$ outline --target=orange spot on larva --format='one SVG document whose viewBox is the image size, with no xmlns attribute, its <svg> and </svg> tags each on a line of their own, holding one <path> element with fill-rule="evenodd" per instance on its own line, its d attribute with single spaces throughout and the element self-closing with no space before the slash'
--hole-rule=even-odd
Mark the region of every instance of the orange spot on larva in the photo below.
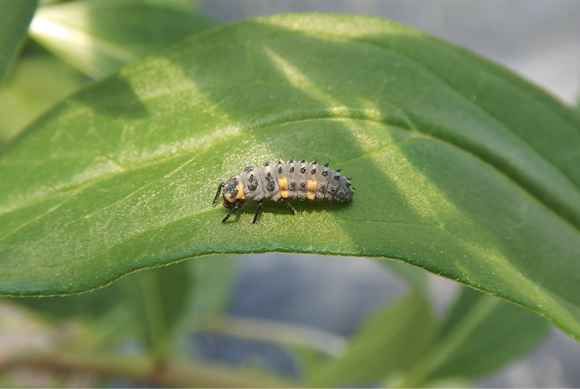
<svg viewBox="0 0 580 389">
<path fill-rule="evenodd" d="M 287 191 L 288 189 L 288 181 L 286 177 L 279 177 L 278 179 L 278 183 L 280 191 Z"/>
<path fill-rule="evenodd" d="M 243 184 L 240 181 L 237 186 L 237 195 L 236 199 L 239 200 L 243 200 L 245 199 L 245 195 L 244 188 Z"/>
<path fill-rule="evenodd" d="M 307 189 L 309 193 L 316 193 L 316 189 L 318 188 L 318 181 L 314 180 L 308 180 L 308 182 L 306 182 L 306 189 Z"/>
</svg>

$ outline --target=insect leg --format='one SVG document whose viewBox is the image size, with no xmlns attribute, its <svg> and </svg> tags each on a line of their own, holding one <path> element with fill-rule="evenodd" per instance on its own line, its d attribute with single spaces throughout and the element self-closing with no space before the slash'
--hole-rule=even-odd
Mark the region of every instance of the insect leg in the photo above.
<svg viewBox="0 0 580 389">
<path fill-rule="evenodd" d="M 237 221 L 240 217 L 242 212 L 245 207 L 246 203 L 242 202 L 243 203 L 236 203 L 234 207 L 234 213 L 236 213 L 236 219 Z"/>
<path fill-rule="evenodd" d="M 232 207 L 230 209 L 229 207 L 227 215 L 222 219 L 222 223 L 224 223 L 229 219 L 232 214 L 236 213 L 239 207 L 237 203 Z"/>
<path fill-rule="evenodd" d="M 222 223 L 226 223 L 226 222 L 229 218 L 234 212 L 235 208 L 230 208 L 228 211 L 227 215 L 222 219 Z"/>
<path fill-rule="evenodd" d="M 295 216 L 297 213 L 296 209 L 295 208 L 292 204 L 292 203 L 288 201 L 284 201 L 284 202 L 286 205 L 291 211 Z"/>
<path fill-rule="evenodd" d="M 220 195 L 222 191 L 224 184 L 223 180 L 222 182 L 219 183 L 218 186 L 215 196 L 212 202 L 212 205 L 215 206 Z"/>
<path fill-rule="evenodd" d="M 256 224 L 258 220 L 258 219 L 261 214 L 263 210 L 262 209 L 263 205 L 262 201 L 258 201 L 255 214 L 253 219 L 252 224 Z"/>
<path fill-rule="evenodd" d="M 294 215 L 298 212 L 297 211 L 292 204 L 288 199 L 280 198 L 278 201 L 278 203 L 283 203 Z"/>
<path fill-rule="evenodd" d="M 230 217 L 230 216 L 234 214 L 239 218 L 240 215 L 242 210 L 243 210 L 245 204 L 241 203 L 236 203 L 232 206 L 234 207 L 229 208 L 228 213 L 222 220 L 222 223 L 225 223 Z"/>
</svg>

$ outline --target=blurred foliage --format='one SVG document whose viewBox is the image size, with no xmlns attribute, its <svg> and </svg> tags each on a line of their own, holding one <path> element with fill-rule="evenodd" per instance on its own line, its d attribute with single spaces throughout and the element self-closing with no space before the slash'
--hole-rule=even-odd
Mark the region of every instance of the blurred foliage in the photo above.
<svg viewBox="0 0 580 389">
<path fill-rule="evenodd" d="M 205 29 L 211 25 L 210 21 L 196 12 L 192 2 L 175 0 L 171 1 L 137 0 L 87 0 L 56 4 L 41 8 L 37 13 L 31 26 L 31 36 L 60 58 L 91 77 L 97 79 L 112 73 L 124 64 L 134 61 L 143 56 L 172 45 L 187 36 Z"/>
<path fill-rule="evenodd" d="M 190 310 L 192 305 L 192 295 L 194 287 L 194 280 L 190 265 L 186 262 L 149 271 L 139 272 L 132 277 L 131 282 L 121 284 L 121 288 L 128 294 L 127 309 L 132 310 L 134 320 L 132 328 L 136 330 L 145 345 L 148 354 L 153 356 L 157 361 L 164 361 L 170 358 L 176 345 L 173 343 L 176 337 L 176 333 L 182 323 L 183 319 Z"/>
<path fill-rule="evenodd" d="M 49 1 L 36 13 L 30 34 L 50 51 L 56 54 L 57 58 L 29 43 L 27 49 L 0 90 L 0 146 L 9 142 L 40 115 L 57 102 L 86 84 L 88 79 L 80 71 L 96 79 L 110 74 L 126 63 L 176 43 L 187 35 L 204 30 L 212 25 L 210 20 L 200 15 L 193 1 L 185 0 L 90 0 L 86 1 Z M 16 19 L 8 13 L 2 13 L 6 18 Z M 5 6 L 16 11 L 17 7 Z M 7 28 L 9 23 L 0 23 Z M 24 5 L 28 0 L 21 1 Z"/>
<path fill-rule="evenodd" d="M 455 377 L 468 378 L 474 378 L 483 376 L 499 369 L 515 359 L 521 358 L 532 351 L 548 334 L 550 326 L 546 320 L 520 307 L 504 303 L 499 299 L 476 291 L 470 288 L 463 288 L 447 316 L 437 337 L 435 348 L 440 348 L 442 344 L 450 344 L 450 339 L 455 338 L 453 348 L 440 362 L 436 370 L 429 376 L 430 380 L 451 379 Z M 493 358 L 482 358 L 481 355 L 493 355 Z M 478 319 L 473 321 L 473 316 Z"/>
<path fill-rule="evenodd" d="M 413 292 L 388 308 L 378 312 L 366 321 L 364 325 L 350 342 L 348 347 L 342 356 L 331 362 L 321 365 L 311 378 L 307 380 L 309 386 L 319 387 L 356 386 L 375 384 L 393 374 L 410 369 L 429 347 L 436 328 L 436 321 L 431 309 L 431 305 L 422 294 Z"/>
<path fill-rule="evenodd" d="M 503 302 L 499 299 L 464 287 L 449 311 L 429 351 L 416 360 L 414 366 L 405 373 L 402 380 L 399 384 L 403 386 L 421 386 L 430 381 L 461 380 L 480 378 L 497 370 L 535 349 L 548 334 L 550 326 L 544 319 L 522 308 Z"/>
<path fill-rule="evenodd" d="M 388 261 L 384 263 L 385 268 L 397 275 L 408 283 L 413 289 L 427 298 L 430 295 L 428 273 L 421 270 L 413 266 L 408 266 L 407 264 L 397 261 Z"/>
<path fill-rule="evenodd" d="M 232 257 L 212 256 L 130 274 L 111 285 L 82 294 L 64 297 L 26 298 L 4 298 L 0 303 L 0 344 L 5 331 L 16 331 L 10 320 L 22 316 L 45 341 L 40 348 L 27 345 L 24 350 L 10 351 L 5 340 L 0 351 L 0 384 L 18 385 L 10 373 L 14 367 L 41 368 L 51 372 L 44 384 L 115 383 L 119 379 L 159 385 L 181 383 L 228 386 L 255 385 L 290 385 L 271 378 L 266 374 L 250 375 L 230 368 L 199 365 L 186 353 L 184 362 L 180 353 L 190 351 L 184 344 L 192 331 L 211 330 L 235 335 L 236 327 L 221 328 L 215 322 L 236 324 L 225 316 L 236 276 L 236 262 Z M 303 341 L 292 341 L 306 334 L 304 329 L 255 322 L 259 337 L 238 324 L 238 337 L 250 336 L 282 345 L 301 361 L 303 375 L 298 384 L 340 386 L 384 383 L 395 386 L 428 386 L 467 385 L 473 380 L 497 371 L 530 351 L 542 341 L 549 327 L 545 320 L 519 307 L 467 288 L 462 288 L 455 302 L 442 320 L 434 316 L 427 273 L 401 262 L 388 262 L 387 267 L 408 283 L 408 292 L 404 297 L 370 315 L 345 348 L 336 354 L 326 355 Z M 86 109 L 103 110 L 92 118 L 112 127 L 123 113 L 124 98 L 135 96 L 127 91 L 127 84 L 117 74 L 104 83 L 91 85 L 88 77 L 98 79 L 112 74 L 123 65 L 173 45 L 188 35 L 206 29 L 211 23 L 197 13 L 193 2 L 185 0 L 82 0 L 61 1 L 42 1 L 30 33 L 38 44 L 28 43 L 0 90 L 0 144 L 7 144 L 58 101 L 88 84 L 91 91 L 102 89 L 107 101 L 101 106 L 82 96 L 76 100 Z M 506 113 L 500 108 L 502 93 L 526 100 L 526 93 L 544 104 L 541 121 L 552 120 L 550 110 L 560 112 L 544 95 L 497 69 L 476 76 L 490 84 L 489 97 L 480 107 L 502 116 Z M 297 39 L 298 54 L 313 43 L 306 35 L 318 33 L 328 21 L 323 16 L 318 23 L 310 23 L 308 34 L 284 37 L 285 31 L 251 26 L 233 27 L 231 36 L 195 43 L 218 51 L 236 44 L 236 40 L 251 38 L 258 49 L 271 49 L 269 38 Z M 0 77 L 13 60 L 24 37 L 23 31 L 35 2 L 0 15 L 0 25 Z M 337 90 L 326 97 L 324 90 L 299 74 L 300 58 L 270 51 L 280 70 L 286 72 L 294 87 L 306 87 L 310 93 L 290 95 L 280 99 L 281 105 L 311 103 L 310 98 L 340 98 Z M 457 85 L 470 77 L 469 71 L 479 63 L 441 45 L 441 51 L 431 50 L 432 40 L 420 38 L 414 45 L 404 47 L 402 58 L 389 57 L 390 61 L 402 61 L 405 56 L 417 57 L 433 55 L 435 59 L 424 62 L 432 67 L 426 74 L 437 73 L 438 59 L 449 55 L 469 65 L 445 81 Z M 204 50 L 194 53 L 175 45 L 174 51 L 184 50 L 185 59 L 162 53 L 142 66 L 152 66 L 151 72 L 143 72 L 143 80 L 167 76 L 168 58 L 186 64 L 181 70 L 196 69 L 207 61 Z M 228 114 L 236 114 L 250 123 L 243 113 L 252 108 L 252 96 L 235 90 L 237 84 L 218 72 L 227 86 L 220 92 Z M 479 276 L 489 282 L 489 257 L 487 252 L 481 255 L 483 269 L 470 270 L 467 263 L 456 263 L 465 273 L 455 278 L 470 283 Z M 355 34 L 351 58 L 354 63 L 374 54 L 375 49 L 354 49 L 367 37 L 357 36 L 360 26 L 356 24 L 339 41 Z M 249 47 L 241 48 L 229 59 L 223 51 L 226 67 L 253 64 Z M 247 79 L 263 82 L 273 75 L 254 62 L 259 71 L 237 66 Z M 193 196 L 188 190 L 187 201 L 203 200 L 216 180 L 204 176 L 203 194 Z M 114 247 L 122 254 L 121 261 L 129 261 L 139 256 L 134 246 Z M 316 54 L 324 53 L 338 42 L 323 35 L 322 44 L 313 46 Z M 254 238 L 249 230 L 235 231 L 223 234 L 247 243 Z M 61 381 L 61 371 L 78 371 L 87 381 Z M 76 128 L 59 122 L 69 138 L 86 136 Z M 186 119 L 183 123 L 173 114 L 163 119 L 167 123 L 195 129 Z M 403 113 L 396 126 L 414 125 L 404 111 L 395 107 L 394 116 Z M 179 87 L 189 81 L 176 77 L 164 87 L 183 93 Z M 428 100 L 424 86 L 411 74 L 413 90 Z M 514 117 L 504 120 L 517 132 L 517 116 L 525 114 L 516 107 Z M 147 237 L 143 252 L 149 254 L 160 243 Z M 63 271 L 57 279 L 60 288 L 67 288 L 70 274 Z M 220 158 L 208 156 L 208 165 L 224 170 Z M 393 234 L 389 239 L 411 240 L 416 238 L 412 233 Z M 256 117 L 260 121 L 271 98 L 271 88 L 267 90 L 264 112 L 257 110 Z M 524 221 L 510 219 L 507 223 L 517 230 L 524 227 Z M 110 271 L 118 263 L 100 262 L 101 271 Z M 402 186 L 424 188 L 424 183 L 411 180 Z M 240 93 L 240 107 L 225 101 Z M 278 146 L 267 133 L 262 136 L 270 148 Z M 311 228 L 304 228 L 299 223 L 290 227 L 310 235 Z M 182 226 L 175 233 L 181 239 L 180 231 L 191 240 L 190 231 Z M 130 106 L 134 115 L 152 106 Z M 375 130 L 368 125 L 365 141 L 371 141 Z M 58 111 L 76 103 L 74 99 L 65 101 Z M 107 197 L 109 188 L 104 188 L 94 197 Z M 518 288 L 530 280 L 525 278 L 513 283 Z M 510 289 L 503 290 L 499 290 L 504 297 L 512 298 Z M 212 68 L 203 80 L 220 83 L 210 75 Z M 222 105 L 212 102 L 206 109 L 216 110 Z M 498 90 L 495 77 L 507 83 Z M 305 145 L 297 145 L 292 151 L 309 150 Z M 332 135 L 330 145 L 336 149 L 338 140 Z M 170 242 L 171 234 L 154 238 Z M 361 72 L 379 72 L 373 65 Z M 60 208 L 51 202 L 48 214 Z M 150 181 L 159 178 L 158 172 L 151 172 Z M 144 359 L 133 359 L 128 354 L 144 355 Z M 41 147 L 33 151 L 35 158 L 43 152 Z M 488 64 L 482 64 L 479 71 L 489 71 Z M 127 262 L 127 270 L 136 270 L 134 264 Z M 54 227 L 48 226 L 41 233 L 46 235 Z M 485 120 L 475 114 L 468 120 Z M 320 145 L 312 144 L 311 148 L 320 152 Z M 169 200 L 163 212 L 171 212 Z M 163 107 L 155 105 L 153 111 L 163 111 Z M 449 269 L 436 268 L 448 276 Z M 122 70 L 131 74 L 138 67 Z M 119 213 L 120 220 L 132 216 Z M 478 253 L 474 258 L 460 257 L 465 261 L 477 259 Z M 43 263 L 50 263 L 52 257 L 46 256 Z M 433 82 L 434 91 L 443 87 Z M 413 100 L 413 106 L 420 106 L 420 100 Z M 381 212 L 374 210 L 372 216 L 379 217 Z M 366 199 L 375 205 L 375 197 Z M 405 31 L 392 26 L 399 34 Z M 417 243 L 412 250 L 421 251 Z M 241 150 L 237 157 L 246 158 Z M 184 208 L 174 210 L 181 215 Z M 222 59 L 213 65 L 219 68 Z M 32 340 L 32 331 L 25 336 Z M 561 202 L 566 209 L 566 197 Z M 544 314 L 559 314 L 556 310 Z M 402 143 L 413 141 L 405 138 Z"/>
<path fill-rule="evenodd" d="M 11 0 L 0 0 L 0 86 L 17 55 L 19 50 L 25 39 L 28 26 L 37 6 L 37 0 L 20 0 L 16 2 Z"/>
<path fill-rule="evenodd" d="M 196 286 L 193 298 L 193 306 L 189 321 L 193 328 L 198 327 L 203 328 L 207 326 L 209 321 L 219 316 L 226 311 L 232 298 L 234 283 L 237 271 L 237 263 L 234 256 L 223 256 L 215 255 L 202 260 L 193 260 L 191 264 Z"/>
</svg>

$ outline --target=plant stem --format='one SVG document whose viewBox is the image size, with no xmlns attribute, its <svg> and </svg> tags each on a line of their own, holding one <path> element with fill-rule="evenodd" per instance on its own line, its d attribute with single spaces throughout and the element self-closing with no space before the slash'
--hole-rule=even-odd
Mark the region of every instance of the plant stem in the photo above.
<svg viewBox="0 0 580 389">
<path fill-rule="evenodd" d="M 163 370 L 169 350 L 168 344 L 168 340 L 171 336 L 168 329 L 164 312 L 162 308 L 161 293 L 159 282 L 159 276 L 155 270 L 148 272 L 142 272 L 138 280 L 139 290 L 138 298 L 142 299 L 140 303 L 143 307 L 144 331 L 145 342 L 156 361 L 157 369 Z"/>
<path fill-rule="evenodd" d="M 222 316 L 208 321 L 204 326 L 198 326 L 194 327 L 194 331 L 224 334 L 237 337 L 243 339 L 266 342 L 270 342 L 292 347 L 302 347 L 320 352 L 333 357 L 338 357 L 344 352 L 347 342 L 346 338 L 317 329 L 304 326 L 292 325 L 261 319 L 256 319 Z"/>
<path fill-rule="evenodd" d="M 231 387 L 275 387 L 286 386 L 290 384 L 250 371 L 234 370 L 208 364 L 176 362 L 168 363 L 162 371 L 156 371 L 154 362 L 144 357 L 122 357 L 110 355 L 88 356 L 55 352 L 34 352 L 36 353 L 19 354 L 0 359 L 0 373 L 19 368 L 29 368 L 57 373 L 68 372 L 91 374 L 102 378 L 119 379 L 126 379 L 138 384 L 148 384 L 153 383 L 165 386 L 176 386 Z"/>
</svg>

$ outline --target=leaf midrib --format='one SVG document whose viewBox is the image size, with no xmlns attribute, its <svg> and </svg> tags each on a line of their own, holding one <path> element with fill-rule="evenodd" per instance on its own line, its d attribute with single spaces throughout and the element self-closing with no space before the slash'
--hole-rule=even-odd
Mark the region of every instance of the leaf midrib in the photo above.
<svg viewBox="0 0 580 389">
<path fill-rule="evenodd" d="M 407 59 L 419 68 L 445 85 L 449 90 L 457 95 L 466 103 L 494 121 L 505 131 L 521 141 L 540 159 L 553 168 L 575 189 L 575 193 L 580 195 L 580 190 L 571 178 L 546 156 L 540 153 L 527 141 L 516 133 L 509 130 L 509 126 L 486 109 L 476 104 L 469 99 L 457 88 L 446 79 L 431 68 L 409 55 L 393 48 L 384 46 L 374 41 L 367 40 L 362 37 L 350 37 L 326 31 L 317 30 L 316 33 L 329 38 L 345 40 L 349 43 L 365 45 L 386 52 L 393 53 Z M 523 182 L 512 173 L 506 174 L 503 168 L 511 169 L 509 165 L 498 164 L 493 158 L 493 154 L 487 155 L 467 146 L 428 132 L 420 131 L 425 135 L 456 147 L 474 156 L 508 178 L 540 203 L 571 225 L 580 232 L 580 226 L 575 222 L 576 218 L 556 209 L 561 207 L 568 208 L 562 201 L 543 201 L 543 196 L 530 188 L 532 182 Z M 374 121 L 386 125 L 397 126 L 412 131 L 416 128 L 410 128 L 408 123 L 397 120 L 377 120 L 367 115 L 362 111 L 358 111 L 358 115 L 353 116 L 336 114 L 330 114 L 326 111 L 311 111 L 315 116 L 292 119 L 295 114 L 304 114 L 304 112 L 288 112 L 277 117 L 259 120 L 245 127 L 238 126 L 239 132 L 280 124 L 305 120 L 338 118 L 356 120 L 365 120 Z M 122 173 L 114 171 L 110 174 L 105 173 L 85 181 L 81 181 L 69 186 L 65 185 L 51 193 L 63 193 L 88 184 L 90 186 L 102 179 L 106 179 Z M 176 153 L 171 156 L 137 161 L 142 165 L 132 168 L 136 170 L 183 156 Z M 225 28 L 221 26 L 199 34 L 194 39 L 207 39 L 208 35 L 218 34 Z M 25 208 L 43 200 L 33 201 L 20 207 L 10 207 L 8 211 L 0 213 L 0 217 L 5 214 Z M 556 112 L 557 116 L 575 128 L 577 127 L 563 116 Z M 184 153 L 192 153 L 199 148 L 195 146 L 189 149 L 183 149 Z M 495 73 L 491 72 L 486 68 L 485 72 L 496 78 Z M 346 108 L 350 114 L 357 111 Z M 402 108 L 397 107 L 400 111 L 405 112 Z M 570 211 L 572 215 L 576 215 L 574 211 Z M 286 115 L 289 119 L 284 119 Z"/>
<path fill-rule="evenodd" d="M 250 130 L 261 129 L 272 126 L 312 120 L 355 120 L 368 121 L 409 131 L 415 132 L 417 128 L 410 128 L 407 121 L 394 118 L 383 117 L 379 119 L 372 116 L 372 112 L 361 110 L 348 110 L 344 113 L 337 111 L 331 112 L 327 110 L 323 111 L 289 111 L 284 114 L 260 120 L 244 127 L 238 126 L 239 132 L 228 137 L 227 140 L 245 135 L 242 133 Z M 421 135 L 435 141 L 439 141 L 468 154 L 491 168 L 519 188 L 525 193 L 576 230 L 580 232 L 580 228 L 574 223 L 573 218 L 557 211 L 551 207 L 550 203 L 546 203 L 543 198 L 527 187 L 527 183 L 521 182 L 515 177 L 507 172 L 494 162 L 487 159 L 485 155 L 480 155 L 480 153 L 454 141 L 431 133 L 420 131 Z M 74 196 L 62 201 L 65 203 L 71 200 L 76 196 L 101 181 L 123 174 L 127 174 L 134 170 L 138 170 L 183 157 L 188 154 L 194 154 L 200 147 L 196 145 L 180 154 L 176 153 L 169 156 L 150 160 L 144 159 L 138 162 L 145 161 L 139 166 L 134 166 L 123 171 L 116 171 L 99 175 L 89 180 L 78 182 L 73 185 L 63 187 L 59 190 L 53 191 L 50 195 L 74 191 Z M 1 214 L 0 216 L 23 209 L 45 200 L 44 198 L 10 210 Z M 13 231 L 3 235 L 0 241 L 12 235 Z M 224 141 L 227 139 L 222 139 L 210 143 L 211 146 Z M 42 217 L 49 216 L 49 212 Z M 22 228 L 18 226 L 14 231 Z M 297 114 L 303 115 L 296 118 Z M 22 224 L 30 224 L 30 221 Z M 151 184 L 147 182 L 144 186 Z M 138 191 L 142 187 L 135 189 Z"/>
</svg>

